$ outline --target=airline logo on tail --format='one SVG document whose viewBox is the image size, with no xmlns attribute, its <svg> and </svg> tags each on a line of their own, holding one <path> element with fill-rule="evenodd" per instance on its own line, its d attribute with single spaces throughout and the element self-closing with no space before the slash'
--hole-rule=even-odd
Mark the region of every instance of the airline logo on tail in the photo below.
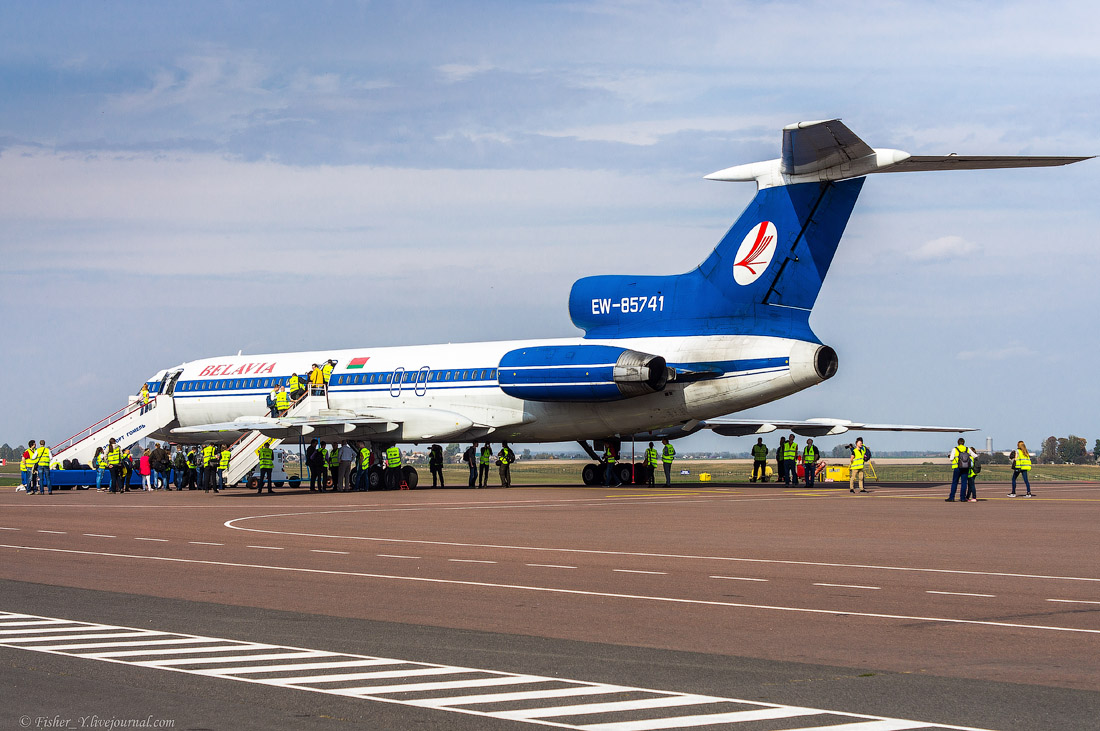
<svg viewBox="0 0 1100 731">
<path fill-rule="evenodd" d="M 777 234 L 775 225 L 767 220 L 757 225 L 746 235 L 736 253 L 733 273 L 735 281 L 740 285 L 747 285 L 757 280 L 768 267 L 773 257 L 777 240 Z"/>
</svg>

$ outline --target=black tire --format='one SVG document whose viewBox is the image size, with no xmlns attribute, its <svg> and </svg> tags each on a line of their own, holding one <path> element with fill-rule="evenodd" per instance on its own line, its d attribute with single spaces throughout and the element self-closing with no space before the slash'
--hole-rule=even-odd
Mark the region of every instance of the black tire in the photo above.
<svg viewBox="0 0 1100 731">
<path fill-rule="evenodd" d="M 384 485 L 384 478 L 383 471 L 379 466 L 375 465 L 369 468 L 367 473 L 368 485 L 369 490 L 374 491 L 383 489 Z"/>
<path fill-rule="evenodd" d="M 386 469 L 383 473 L 384 481 L 386 490 L 397 490 L 400 486 L 400 478 L 397 469 Z"/>
<path fill-rule="evenodd" d="M 290 478 L 288 482 L 288 486 L 292 489 L 298 489 L 301 484 L 301 479 L 296 477 L 294 478 Z"/>
<path fill-rule="evenodd" d="M 416 489 L 418 484 L 418 474 L 415 468 L 408 466 L 404 466 L 402 469 L 402 475 L 409 489 Z"/>
<path fill-rule="evenodd" d="M 602 483 L 602 477 L 600 467 L 598 464 L 588 464 L 583 467 L 581 476 L 583 483 L 587 486 L 593 486 Z"/>
<path fill-rule="evenodd" d="M 639 485 L 643 485 L 647 484 L 648 479 L 647 466 L 643 463 L 633 463 L 633 475 L 634 477 L 633 484 Z"/>
<path fill-rule="evenodd" d="M 613 471 L 614 475 L 620 485 L 629 485 L 634 483 L 634 469 L 632 464 L 626 463 L 628 464 L 618 464 Z"/>
<path fill-rule="evenodd" d="M 260 481 L 258 476 L 251 476 L 247 482 L 247 487 L 250 489 L 257 490 L 260 486 Z"/>
<path fill-rule="evenodd" d="M 273 483 L 275 487 L 282 488 L 284 484 L 285 483 L 281 480 L 274 480 Z"/>
</svg>

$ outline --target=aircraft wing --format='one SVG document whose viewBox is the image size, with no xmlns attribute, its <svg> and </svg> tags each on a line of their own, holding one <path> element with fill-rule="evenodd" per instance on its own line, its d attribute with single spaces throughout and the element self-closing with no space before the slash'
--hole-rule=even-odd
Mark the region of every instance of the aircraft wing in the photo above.
<svg viewBox="0 0 1100 731">
<path fill-rule="evenodd" d="M 328 410 L 315 414 L 274 417 L 266 416 L 243 416 L 233 421 L 174 428 L 173 433 L 185 433 L 258 431 L 269 437 L 282 438 L 312 435 L 319 437 L 343 437 L 362 439 L 385 436 L 404 441 L 418 441 L 443 438 L 464 432 L 473 426 L 472 420 L 459 414 L 441 409 L 379 407 L 360 412 Z"/>
<path fill-rule="evenodd" d="M 700 425 L 724 436 L 744 436 L 769 433 L 778 430 L 789 431 L 801 436 L 816 437 L 837 435 L 852 431 L 936 432 L 957 432 L 976 431 L 974 427 L 904 425 L 898 424 L 872 424 L 832 418 L 817 418 L 806 420 L 770 420 L 726 418 L 704 420 Z"/>
<path fill-rule="evenodd" d="M 1089 159 L 1091 157 L 1051 157 L 1029 156 L 969 156 L 948 155 L 944 156 L 911 156 L 878 172 L 904 172 L 993 169 L 1062 166 Z"/>
</svg>

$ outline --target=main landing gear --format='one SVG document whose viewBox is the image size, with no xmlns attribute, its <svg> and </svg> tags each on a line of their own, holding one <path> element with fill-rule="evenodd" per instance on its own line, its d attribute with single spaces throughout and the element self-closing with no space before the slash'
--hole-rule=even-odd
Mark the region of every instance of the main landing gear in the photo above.
<svg viewBox="0 0 1100 731">
<path fill-rule="evenodd" d="M 612 468 L 612 485 L 648 485 L 649 469 L 644 463 L 633 463 L 618 461 Z M 606 464 L 600 455 L 596 453 L 586 441 L 577 441 L 580 445 L 595 462 L 584 466 L 581 473 L 582 482 L 587 486 L 606 485 Z M 616 440 L 608 440 L 609 444 L 616 453 L 620 454 L 621 443 Z"/>
</svg>

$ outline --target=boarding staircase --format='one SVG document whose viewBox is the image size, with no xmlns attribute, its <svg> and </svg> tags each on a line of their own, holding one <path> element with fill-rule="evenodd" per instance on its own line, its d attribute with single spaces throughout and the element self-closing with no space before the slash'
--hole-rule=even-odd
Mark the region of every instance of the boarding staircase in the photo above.
<svg viewBox="0 0 1100 731">
<path fill-rule="evenodd" d="M 231 447 L 230 465 L 225 475 L 226 485 L 234 485 L 256 468 L 259 461 L 256 451 L 262 446 L 264 442 L 270 440 L 270 448 L 277 449 L 287 438 L 269 437 L 259 430 L 245 432 Z M 323 389 L 311 389 L 309 393 L 303 397 L 286 412 L 285 416 L 305 416 L 314 414 L 327 406 L 327 397 Z"/>
<path fill-rule="evenodd" d="M 175 410 L 172 396 L 161 394 L 150 398 L 149 404 L 143 404 L 138 396 L 126 406 L 51 448 L 51 462 L 60 463 L 64 460 L 75 460 L 81 464 L 89 464 L 97 447 L 106 447 L 112 437 L 121 447 L 125 448 L 169 425 L 175 420 Z"/>
</svg>

